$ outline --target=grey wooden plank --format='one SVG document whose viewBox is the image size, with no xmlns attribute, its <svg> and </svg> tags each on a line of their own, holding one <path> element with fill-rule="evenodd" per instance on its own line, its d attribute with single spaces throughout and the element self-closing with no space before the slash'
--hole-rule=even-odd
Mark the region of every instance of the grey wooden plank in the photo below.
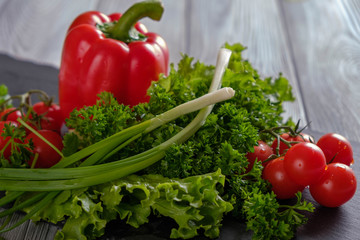
<svg viewBox="0 0 360 240">
<path fill-rule="evenodd" d="M 29 224 L 29 222 L 26 222 L 17 228 L 5 233 L 1 234 L 0 236 L 7 240 L 14 240 L 21 239 L 25 239 L 26 234 L 26 230 Z M 9 224 L 12 224 L 16 222 L 22 216 L 19 214 L 14 214 Z M 1 225 L 3 222 L 2 218 L 0 221 Z"/>
<path fill-rule="evenodd" d="M 18 0 L 1 0 L 2 4 L 0 10 L 0 52 L 10 54 L 18 59 L 29 60 L 33 61 L 37 63 L 48 64 L 55 66 L 59 66 L 62 46 L 66 31 L 72 20 L 79 14 L 84 11 L 92 9 L 97 5 L 95 0 L 88 1 L 88 0 L 69 1 L 53 0 L 55 1 L 37 0 L 26 1 Z"/>
<path fill-rule="evenodd" d="M 26 231 L 25 239 L 47 240 L 54 239 L 54 237 L 56 233 L 59 229 L 60 227 L 44 222 L 40 222 L 36 223 L 29 221 L 28 224 Z"/>
<path fill-rule="evenodd" d="M 10 231 L 4 233 L 0 235 L 2 237 L 7 240 L 17 240 L 21 239 L 36 240 L 47 240 L 54 239 L 54 237 L 59 227 L 56 226 L 45 222 L 41 222 L 35 223 L 31 221 L 27 221 L 18 227 Z M 10 222 L 9 223 L 8 227 L 10 227 L 18 221 L 25 215 L 21 213 L 15 213 L 12 217 Z M 5 220 L 5 218 L 1 218 L 3 219 L 0 219 L 0 224 L 2 224 Z"/>
<path fill-rule="evenodd" d="M 359 1 L 319 1 L 309 0 L 307 1 L 282 1 L 283 11 L 287 21 L 287 27 L 295 60 L 296 67 L 307 116 L 311 124 L 311 128 L 323 132 L 337 132 L 344 135 L 348 138 L 356 141 L 360 141 L 360 134 L 358 130 L 360 126 L 360 82 L 358 78 L 359 74 L 360 50 L 360 26 Z"/>
<path fill-rule="evenodd" d="M 288 103 L 284 104 L 286 112 L 284 118 L 292 117 L 296 121 L 301 119 L 303 124 L 308 123 L 303 109 L 302 100 L 299 90 L 289 45 L 285 26 L 282 22 L 282 15 L 277 1 L 256 0 L 252 1 L 237 1 L 225 0 L 220 2 L 215 0 L 199 0 L 197 1 L 191 1 L 190 13 L 189 14 L 191 25 L 188 26 L 190 30 L 188 44 L 188 52 L 197 59 L 199 59 L 208 63 L 215 64 L 217 50 L 226 42 L 231 43 L 241 43 L 248 48 L 244 53 L 244 57 L 250 61 L 263 77 L 277 77 L 280 72 L 288 79 L 293 87 L 293 93 L 297 100 L 293 103 Z"/>
</svg>

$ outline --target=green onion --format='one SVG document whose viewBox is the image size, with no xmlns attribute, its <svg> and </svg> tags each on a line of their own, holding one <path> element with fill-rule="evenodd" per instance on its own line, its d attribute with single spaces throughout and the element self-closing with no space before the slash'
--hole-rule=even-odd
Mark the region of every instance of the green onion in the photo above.
<svg viewBox="0 0 360 240">
<path fill-rule="evenodd" d="M 109 163 L 85 167 L 78 167 L 62 169 L 58 167 L 49 169 L 33 169 L 11 168 L 0 168 L 0 179 L 5 179 L 5 180 L 0 180 L 0 190 L 24 191 L 27 189 L 31 188 L 31 183 L 21 190 L 17 188 L 15 189 L 12 188 L 13 180 L 5 181 L 6 179 L 26 180 L 33 180 L 40 179 L 44 180 L 49 179 L 64 179 L 73 178 L 78 174 L 82 173 L 85 175 L 77 175 L 77 177 L 81 177 L 95 175 L 101 172 L 108 172 L 114 170 L 114 168 L 121 168 L 130 164 L 134 164 L 140 161 L 144 161 L 142 157 L 145 153 L 145 158 L 154 153 L 152 152 L 163 152 L 171 145 L 176 142 L 182 142 L 192 135 L 203 123 L 212 108 L 210 107 L 200 111 L 199 116 L 201 117 L 196 117 L 192 123 L 172 138 L 156 147 L 141 154 L 137 155 L 121 160 Z M 153 123 L 144 131 L 146 132 L 154 129 L 162 124 L 170 121 L 186 111 L 186 113 L 190 113 L 189 106 L 196 106 L 190 109 L 202 108 L 204 105 L 208 105 L 231 98 L 235 94 L 231 88 L 222 88 L 199 98 L 179 106 L 155 118 L 150 120 Z M 88 163 L 90 158 L 92 164 L 94 163 L 108 153 L 122 142 L 125 137 L 119 137 L 119 139 L 113 139 L 113 141 L 105 141 L 103 145 L 99 147 L 98 151 L 94 153 L 86 160 L 83 162 Z M 92 147 L 90 146 L 81 151 L 85 152 Z M 70 157 L 73 163 L 73 159 L 79 160 L 71 156 Z M 125 134 L 126 137 L 131 134 Z M 186 105 L 186 109 L 182 107 Z M 137 130 L 133 132 L 137 134 Z M 166 114 L 170 112 L 172 114 Z"/>
</svg>

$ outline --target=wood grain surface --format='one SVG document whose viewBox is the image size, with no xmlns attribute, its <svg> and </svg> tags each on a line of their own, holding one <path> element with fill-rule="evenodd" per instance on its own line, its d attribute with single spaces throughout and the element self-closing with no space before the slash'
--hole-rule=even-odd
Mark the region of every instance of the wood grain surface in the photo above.
<svg viewBox="0 0 360 240">
<path fill-rule="evenodd" d="M 276 77 L 281 72 L 287 77 L 292 85 L 296 101 L 285 106 L 286 110 L 285 117 L 292 117 L 295 121 L 301 119 L 303 124 L 311 123 L 308 131 L 318 137 L 325 132 L 337 132 L 350 139 L 355 147 L 355 162 L 359 161 L 360 153 L 360 0 L 339 1 L 333 0 L 324 1 L 308 0 L 207 0 L 179 1 L 163 0 L 165 11 L 160 23 L 146 19 L 142 20 L 149 30 L 158 33 L 167 41 L 170 52 L 170 61 L 177 64 L 183 52 L 202 62 L 214 64 L 218 50 L 225 42 L 240 43 L 248 47 L 244 55 L 264 77 Z M 89 10 L 98 10 L 108 14 L 114 12 L 122 12 L 135 2 L 134 1 L 116 0 L 51 0 L 0 0 L 0 59 L 2 72 L 0 82 L 11 86 L 11 93 L 21 93 L 32 87 L 46 90 L 56 96 L 57 92 L 57 75 L 65 33 L 72 20 L 80 13 Z M 307 225 L 300 229 L 296 239 L 359 239 L 360 211 L 359 190 L 356 195 L 345 207 L 333 211 L 320 209 L 322 218 L 310 218 L 311 226 Z M 52 239 L 57 227 L 41 223 L 36 225 L 29 222 L 15 230 L 1 235 L 7 239 Z M 220 239 L 225 239 L 245 229 L 240 227 L 237 232 L 225 226 Z M 355 163 L 354 169 L 360 177 L 359 164 Z M 243 233 L 243 239 L 250 239 L 249 233 Z M 25 70 L 19 72 L 16 68 Z"/>
<path fill-rule="evenodd" d="M 340 132 L 353 140 L 359 141 L 360 137 L 360 91 L 360 81 L 359 77 L 360 71 L 360 29 L 359 1 L 327 1 L 326 5 L 321 1 L 307 1 L 296 4 L 283 1 L 283 6 L 289 38 L 299 85 L 304 102 L 307 118 L 311 123 L 311 128 L 320 131 L 327 132 L 331 131 Z"/>
</svg>

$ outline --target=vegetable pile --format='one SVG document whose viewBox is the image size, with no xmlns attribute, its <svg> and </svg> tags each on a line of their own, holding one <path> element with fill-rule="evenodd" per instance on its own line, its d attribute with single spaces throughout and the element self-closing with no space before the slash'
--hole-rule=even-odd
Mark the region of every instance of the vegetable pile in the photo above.
<svg viewBox="0 0 360 240">
<path fill-rule="evenodd" d="M 7 192 L 0 200 L 0 206 L 7 206 L 0 216 L 10 218 L 13 213 L 21 211 L 26 213 L 18 222 L 11 226 L 5 220 L 0 232 L 11 230 L 28 220 L 48 222 L 61 225 L 61 230 L 56 234 L 55 239 L 95 239 L 105 235 L 107 226 L 116 220 L 135 228 L 139 228 L 154 219 L 164 218 L 172 222 L 168 237 L 188 239 L 203 235 L 209 238 L 218 238 L 224 217 L 229 216 L 245 223 L 248 231 L 252 231 L 254 239 L 292 239 L 300 225 L 306 224 L 305 212 L 314 212 L 314 206 L 302 197 L 302 192 L 307 186 L 313 198 L 320 204 L 327 207 L 338 207 L 350 200 L 355 193 L 357 181 L 351 167 L 354 161 L 351 144 L 339 134 L 326 134 L 316 142 L 314 138 L 306 134 L 290 119 L 282 119 L 283 102 L 294 100 L 289 83 L 281 74 L 276 78 L 262 78 L 249 62 L 241 57 L 245 48 L 240 44 L 226 44 L 220 51 L 216 66 L 206 65 L 184 54 L 177 66 L 171 63 L 169 72 L 156 77 L 147 90 L 147 100 L 131 104 L 123 104 L 114 93 L 101 88 L 93 91 L 92 101 L 65 110 L 67 118 L 58 113 L 63 107 L 56 104 L 43 92 L 32 90 L 20 96 L 9 96 L 5 85 L 0 86 L 1 121 L 0 126 L 0 190 Z M 34 95 L 39 96 L 39 101 L 32 105 Z"/>
</svg>

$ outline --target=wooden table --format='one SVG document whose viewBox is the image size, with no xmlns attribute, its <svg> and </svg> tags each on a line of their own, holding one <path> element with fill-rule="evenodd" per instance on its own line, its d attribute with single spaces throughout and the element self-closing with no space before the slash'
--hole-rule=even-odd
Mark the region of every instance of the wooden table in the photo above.
<svg viewBox="0 0 360 240">
<path fill-rule="evenodd" d="M 334 132 L 342 134 L 353 143 L 355 157 L 354 171 L 360 179 L 360 168 L 358 163 L 360 156 L 360 1 L 272 0 L 221 0 L 174 1 L 164 0 L 165 11 L 162 19 L 159 23 L 148 20 L 141 21 L 152 31 L 157 32 L 164 37 L 168 44 L 171 56 L 171 62 L 177 63 L 181 57 L 180 52 L 185 53 L 205 63 L 214 64 L 217 51 L 225 42 L 234 43 L 239 42 L 248 47 L 244 55 L 263 76 L 277 76 L 280 71 L 292 84 L 296 102 L 286 105 L 285 117 L 292 117 L 295 121 L 299 119 L 305 124 L 311 122 L 308 131 L 318 139 L 323 133 Z M 0 52 L 0 82 L 8 85 L 12 94 L 22 93 L 32 88 L 43 89 L 55 96 L 57 95 L 57 77 L 62 45 L 66 30 L 73 18 L 83 11 L 95 9 L 108 13 L 125 10 L 133 2 L 116 0 L 108 1 L 55 1 L 35 0 L 24 2 L 4 0 L 0 3 Z M 352 200 L 340 208 L 330 209 L 317 206 L 315 214 L 309 215 L 309 223 L 299 229 L 296 239 L 359 239 L 360 211 L 359 186 L 357 193 Z M 2 235 L 7 239 L 51 239 L 57 229 L 53 225 L 28 223 L 11 232 Z M 219 239 L 250 239 L 250 234 L 245 232 L 241 224 L 226 220 Z"/>
</svg>

